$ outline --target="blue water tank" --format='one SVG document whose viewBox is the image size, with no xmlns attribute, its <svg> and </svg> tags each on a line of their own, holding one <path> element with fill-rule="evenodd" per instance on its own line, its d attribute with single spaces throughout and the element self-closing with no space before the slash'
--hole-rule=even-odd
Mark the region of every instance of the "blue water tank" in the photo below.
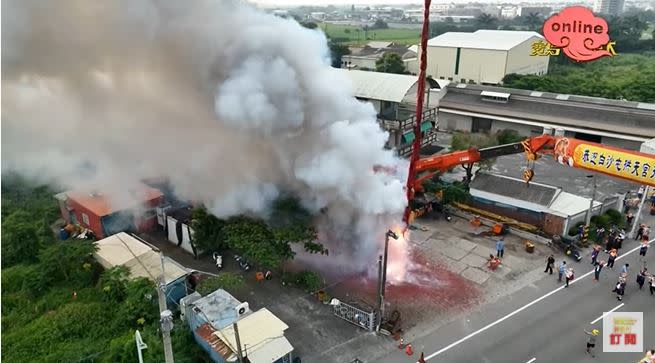
<svg viewBox="0 0 655 363">
<path fill-rule="evenodd" d="M 60 229 L 59 236 L 60 240 L 67 240 L 69 238 L 69 234 L 64 228 Z"/>
</svg>

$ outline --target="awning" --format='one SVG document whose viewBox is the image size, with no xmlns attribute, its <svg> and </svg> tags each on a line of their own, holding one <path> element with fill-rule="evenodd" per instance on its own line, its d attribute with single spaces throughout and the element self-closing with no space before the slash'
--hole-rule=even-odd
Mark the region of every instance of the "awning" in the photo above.
<svg viewBox="0 0 655 363">
<path fill-rule="evenodd" d="M 421 129 L 420 127 L 421 132 L 424 132 L 433 128 L 434 127 L 432 123 L 433 122 L 428 121 L 421 123 Z"/>
<path fill-rule="evenodd" d="M 411 132 L 404 133 L 402 137 L 403 141 L 403 143 L 409 143 L 415 140 L 415 136 L 413 131 L 409 131 Z"/>
</svg>

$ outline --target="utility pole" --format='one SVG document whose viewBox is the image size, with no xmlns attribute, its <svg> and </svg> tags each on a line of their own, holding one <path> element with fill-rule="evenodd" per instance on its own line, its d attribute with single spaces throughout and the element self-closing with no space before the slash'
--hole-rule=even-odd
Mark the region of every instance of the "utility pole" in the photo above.
<svg viewBox="0 0 655 363">
<path fill-rule="evenodd" d="M 388 230 L 385 235 L 385 242 L 384 253 L 382 263 L 382 270 L 380 278 L 379 292 L 378 309 L 379 313 L 379 317 L 378 332 L 384 313 L 384 301 L 386 289 L 386 279 L 388 259 L 388 246 L 390 237 L 396 240 L 399 238 L 397 234 L 390 230 Z"/>
<path fill-rule="evenodd" d="M 637 213 L 635 217 L 635 221 L 632 226 L 630 233 L 631 236 L 633 236 L 637 227 L 639 224 L 641 217 L 641 215 L 642 209 L 648 194 L 650 190 L 650 186 L 646 186 L 640 202 L 639 205 Z"/>
<path fill-rule="evenodd" d="M 593 181 L 593 190 L 589 208 L 586 213 L 585 224 L 583 231 L 583 235 L 581 237 L 581 241 L 584 247 L 587 245 L 591 220 L 593 209 L 593 205 L 596 193 L 596 180 L 594 175 L 587 175 L 587 178 L 591 178 Z"/>
<path fill-rule="evenodd" d="M 170 333 L 173 328 L 173 316 L 171 311 L 167 309 L 166 294 L 165 262 L 164 256 L 161 250 L 159 250 L 162 272 L 158 287 L 158 299 L 159 303 L 161 327 L 165 357 L 165 363 L 174 363 L 174 359 L 171 340 Z"/>
<path fill-rule="evenodd" d="M 233 326 L 237 348 L 237 355 L 239 363 L 244 363 L 243 355 L 241 347 L 240 339 L 237 322 L 235 321 L 233 324 Z"/>
<path fill-rule="evenodd" d="M 379 255 L 378 264 L 378 290 L 377 311 L 378 315 L 377 319 L 376 330 L 379 332 L 381 324 L 382 318 L 383 295 L 382 275 L 383 263 L 383 257 Z"/>
</svg>

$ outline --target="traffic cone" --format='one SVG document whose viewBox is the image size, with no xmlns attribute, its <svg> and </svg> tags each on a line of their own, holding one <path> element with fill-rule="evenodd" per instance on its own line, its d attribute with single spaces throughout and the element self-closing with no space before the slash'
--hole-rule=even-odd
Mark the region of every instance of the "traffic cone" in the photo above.
<svg viewBox="0 0 655 363">
<path fill-rule="evenodd" d="M 412 346 L 411 344 L 408 344 L 405 353 L 406 351 L 406 354 L 410 356 L 413 355 L 413 351 Z"/>
<path fill-rule="evenodd" d="M 402 338 L 401 337 L 400 342 L 398 348 L 401 349 L 405 348 L 404 347 L 404 339 Z"/>
</svg>

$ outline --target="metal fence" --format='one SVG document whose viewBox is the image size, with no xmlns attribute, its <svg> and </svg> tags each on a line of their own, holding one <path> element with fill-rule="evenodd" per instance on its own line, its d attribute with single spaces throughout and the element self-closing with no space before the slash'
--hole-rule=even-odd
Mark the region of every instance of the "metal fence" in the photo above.
<svg viewBox="0 0 655 363">
<path fill-rule="evenodd" d="M 361 308 L 341 302 L 337 305 L 333 305 L 333 309 L 334 315 L 343 319 L 351 323 L 369 331 L 374 331 L 376 324 L 376 316 L 375 312 L 367 311 Z"/>
</svg>

